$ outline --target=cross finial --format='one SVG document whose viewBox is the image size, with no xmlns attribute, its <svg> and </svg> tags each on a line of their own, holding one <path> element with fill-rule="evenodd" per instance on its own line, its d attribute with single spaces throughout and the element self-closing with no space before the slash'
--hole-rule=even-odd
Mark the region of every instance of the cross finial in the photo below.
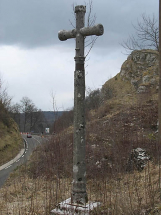
<svg viewBox="0 0 161 215">
<path fill-rule="evenodd" d="M 79 5 L 75 7 L 75 13 L 79 12 L 83 12 L 86 13 L 86 6 L 82 5 Z"/>
</svg>

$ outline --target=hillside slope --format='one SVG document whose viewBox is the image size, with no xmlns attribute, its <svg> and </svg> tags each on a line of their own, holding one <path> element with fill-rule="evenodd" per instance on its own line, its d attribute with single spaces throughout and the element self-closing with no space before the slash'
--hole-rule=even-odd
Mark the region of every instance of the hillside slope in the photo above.
<svg viewBox="0 0 161 215">
<path fill-rule="evenodd" d="M 87 142 L 93 145 L 99 145 L 101 148 L 104 144 L 106 149 L 103 151 L 100 159 L 111 156 L 108 154 L 111 150 L 110 147 L 115 143 L 115 155 L 123 153 L 124 161 L 122 161 L 122 167 L 126 164 L 131 148 L 142 147 L 148 150 L 155 157 L 156 153 L 157 135 L 158 111 L 158 99 L 159 77 L 158 69 L 159 63 L 159 52 L 152 50 L 142 50 L 140 51 L 133 51 L 127 59 L 122 65 L 120 72 L 113 78 L 109 80 L 102 86 L 101 93 L 103 94 L 104 100 L 98 109 L 89 111 L 89 120 L 87 124 Z M 126 151 L 122 151 L 121 147 L 123 150 L 126 146 Z M 109 91 L 111 95 L 109 98 Z"/>
<path fill-rule="evenodd" d="M 3 106 L 2 102 L 0 105 L 0 165 L 1 165 L 7 162 L 16 156 L 20 150 L 23 146 L 22 138 L 21 137 L 18 127 L 15 122 L 11 119 L 9 115 Z"/>
<path fill-rule="evenodd" d="M 157 131 L 158 111 L 158 52 L 151 50 L 133 51 L 122 66 L 121 70 L 115 77 L 109 80 L 103 85 L 101 90 L 97 91 L 96 97 L 88 97 L 95 102 L 99 101 L 97 108 L 87 109 L 86 118 L 86 154 L 87 176 L 87 190 L 90 200 L 103 203 L 97 212 L 95 210 L 93 214 L 125 214 L 123 215 L 161 214 L 161 209 L 160 198 L 161 194 L 160 167 L 159 163 L 161 154 L 158 144 L 158 135 Z M 71 117 L 66 117 L 64 120 L 61 116 L 58 120 L 60 129 L 53 137 L 49 143 L 44 144 L 34 152 L 31 160 L 28 165 L 16 171 L 12 176 L 2 191 L 2 197 L 3 201 L 0 201 L 1 208 L 4 212 L 8 211 L 12 214 L 23 214 L 27 211 L 37 214 L 50 214 L 51 209 L 55 208 L 58 203 L 70 197 L 71 193 L 72 169 L 72 157 L 73 127 L 71 124 Z M 127 166 L 131 151 L 137 147 L 145 149 L 150 156 L 151 159 L 143 170 L 139 172 L 136 166 L 133 166 L 131 173 L 127 171 Z M 66 128 L 66 120 L 70 120 L 70 127 Z M 70 116 L 74 112 L 69 112 Z"/>
</svg>

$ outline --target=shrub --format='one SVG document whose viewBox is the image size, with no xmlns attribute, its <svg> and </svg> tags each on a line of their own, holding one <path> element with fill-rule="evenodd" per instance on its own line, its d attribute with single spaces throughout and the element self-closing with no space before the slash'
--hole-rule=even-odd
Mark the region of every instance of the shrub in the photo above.
<svg viewBox="0 0 161 215">
<path fill-rule="evenodd" d="M 100 105 L 102 101 L 101 94 L 101 93 L 100 89 L 98 89 L 91 91 L 90 89 L 88 93 L 88 94 L 85 99 L 85 103 L 86 111 L 92 110 L 93 109 L 97 109 Z"/>
</svg>

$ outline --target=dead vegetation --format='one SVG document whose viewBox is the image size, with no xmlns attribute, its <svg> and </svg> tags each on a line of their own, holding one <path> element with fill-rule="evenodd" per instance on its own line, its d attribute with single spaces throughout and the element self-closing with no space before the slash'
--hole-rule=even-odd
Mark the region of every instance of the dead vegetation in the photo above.
<svg viewBox="0 0 161 215">
<path fill-rule="evenodd" d="M 90 213 L 93 214 L 110 214 L 114 215 L 119 214 L 125 214 L 129 215 L 133 214 L 137 215 L 142 214 L 160 214 L 161 205 L 160 204 L 160 194 L 159 166 L 154 164 L 153 162 L 149 162 L 145 169 L 141 172 L 134 171 L 133 173 L 123 174 L 110 174 L 106 172 L 104 173 L 102 178 L 97 177 L 88 179 L 87 184 L 87 190 L 89 199 L 97 202 L 101 202 L 101 207 Z M 45 177 L 39 177 L 35 179 L 29 177 L 26 170 L 18 170 L 20 174 L 15 175 L 10 178 L 3 189 L 1 187 L 0 202 L 0 214 L 10 214 L 14 215 L 19 214 L 50 214 L 51 209 L 55 208 L 58 203 L 70 197 L 71 187 L 71 178 L 62 178 L 55 176 L 54 179 L 50 180 Z"/>
<path fill-rule="evenodd" d="M 86 112 L 87 116 L 86 147 L 87 173 L 87 191 L 89 200 L 101 202 L 101 207 L 90 214 L 117 215 L 140 215 L 161 214 L 161 207 L 160 200 L 161 196 L 160 165 L 160 146 L 158 146 L 157 126 L 158 110 L 157 94 L 153 92 L 137 95 L 131 85 L 127 81 L 123 82 L 118 75 L 103 85 L 103 90 L 92 95 L 89 99 L 93 99 L 93 101 L 87 101 L 90 106 Z M 1 190 L 0 199 L 0 214 L 24 215 L 25 214 L 50 214 L 50 211 L 60 202 L 70 197 L 72 177 L 72 146 L 73 140 L 72 117 L 72 111 L 67 115 L 59 118 L 53 127 L 53 131 L 56 132 L 50 142 L 43 145 L 35 150 L 30 161 L 25 165 L 15 171 L 5 185 Z M 131 150 L 138 147 L 143 148 L 147 151 L 151 158 L 144 170 L 139 172 L 134 168 L 132 172 L 127 172 L 127 162 L 129 158 Z M 96 104 L 98 95 L 101 96 L 98 104 Z M 98 105 L 96 110 L 92 105 Z"/>
<path fill-rule="evenodd" d="M 36 179 L 31 179 L 26 173 L 22 174 L 21 172 L 21 176 L 16 176 L 12 182 L 8 182 L 5 187 L 1 189 L 0 198 L 1 199 L 0 204 L 0 214 L 4 215 L 5 214 L 10 214 L 15 215 L 19 214 L 23 215 L 30 214 L 50 214 L 51 208 L 55 207 L 58 200 L 62 200 L 70 195 L 70 184 L 68 179 L 57 179 L 50 181 L 40 177 Z"/>
</svg>

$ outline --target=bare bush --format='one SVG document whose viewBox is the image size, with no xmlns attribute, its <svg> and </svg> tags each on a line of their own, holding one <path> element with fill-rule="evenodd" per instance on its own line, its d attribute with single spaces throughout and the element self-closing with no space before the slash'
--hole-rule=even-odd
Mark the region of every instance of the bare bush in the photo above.
<svg viewBox="0 0 161 215">
<path fill-rule="evenodd" d="M 66 178 L 71 177 L 72 161 L 72 142 L 73 136 L 74 135 L 70 134 L 61 133 L 61 135 L 55 135 L 50 142 L 51 143 L 47 143 L 36 150 L 35 153 L 36 154 L 35 159 L 33 157 L 33 162 L 30 163 L 30 167 L 29 170 L 32 177 L 36 178 L 40 177 L 44 177 L 49 180 L 56 178 L 54 177 L 60 178 L 64 177 Z M 36 166 L 35 164 L 36 161 Z"/>
<path fill-rule="evenodd" d="M 51 129 L 52 133 L 56 133 L 56 134 L 73 125 L 73 110 L 69 110 L 71 111 L 64 111 L 62 115 L 56 119 Z"/>
<path fill-rule="evenodd" d="M 93 110 L 91 109 L 96 109 L 100 106 L 101 102 L 101 93 L 100 89 L 93 90 L 93 91 L 89 89 L 88 89 L 86 98 L 85 99 L 85 103 L 86 111 Z"/>
</svg>

